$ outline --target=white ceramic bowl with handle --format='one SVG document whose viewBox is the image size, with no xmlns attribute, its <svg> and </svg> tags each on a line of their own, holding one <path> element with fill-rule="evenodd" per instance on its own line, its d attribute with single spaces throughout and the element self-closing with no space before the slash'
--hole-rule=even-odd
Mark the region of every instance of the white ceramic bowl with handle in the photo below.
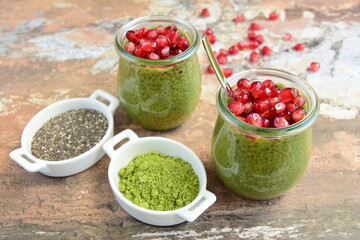
<svg viewBox="0 0 360 240">
<path fill-rule="evenodd" d="M 111 159 L 108 170 L 109 182 L 116 199 L 125 211 L 135 218 L 145 223 L 158 226 L 169 226 L 181 223 L 185 221 L 192 222 L 216 201 L 216 196 L 212 193 L 206 190 L 207 179 L 205 169 L 202 162 L 193 151 L 184 145 L 176 141 L 161 137 L 146 137 L 140 138 L 131 130 L 128 129 L 121 132 L 105 143 L 103 147 L 105 151 Z M 159 211 L 146 209 L 134 204 L 123 196 L 118 187 L 120 179 L 118 172 L 121 168 L 125 167 L 132 159 L 139 154 L 144 154 L 151 152 L 156 152 L 170 156 L 179 157 L 190 163 L 194 171 L 198 177 L 200 186 L 199 193 L 195 199 L 189 204 L 179 209 L 168 211 Z M 115 146 L 125 140 L 129 140 L 128 141 L 115 150 Z"/>
<path fill-rule="evenodd" d="M 75 174 L 85 170 L 97 162 L 105 153 L 102 147 L 103 144 L 114 135 L 114 123 L 113 116 L 116 109 L 119 105 L 119 99 L 102 90 L 98 89 L 92 93 L 90 97 L 86 98 L 73 98 L 57 102 L 45 108 L 39 112 L 29 121 L 24 130 L 21 137 L 21 147 L 11 152 L 9 156 L 17 163 L 26 170 L 30 172 L 39 172 L 45 175 L 55 177 L 63 177 Z M 108 127 L 104 136 L 93 148 L 77 156 L 70 159 L 55 161 L 50 161 L 39 159 L 32 155 L 31 150 L 31 143 L 33 138 L 36 133 L 47 121 L 56 116 L 71 110 L 79 109 L 82 108 L 86 108 L 95 110 L 102 113 L 106 118 L 108 123 Z M 107 105 L 99 100 L 102 98 L 110 103 Z"/>
</svg>

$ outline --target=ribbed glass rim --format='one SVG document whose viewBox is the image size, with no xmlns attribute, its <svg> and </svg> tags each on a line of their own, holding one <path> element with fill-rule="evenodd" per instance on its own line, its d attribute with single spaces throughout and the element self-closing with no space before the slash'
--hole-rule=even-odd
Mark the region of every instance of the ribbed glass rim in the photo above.
<svg viewBox="0 0 360 240">
<path fill-rule="evenodd" d="M 319 112 L 319 99 L 316 93 L 312 87 L 300 77 L 288 72 L 282 70 L 269 68 L 260 68 L 256 69 L 250 69 L 234 74 L 226 80 L 230 86 L 235 85 L 238 80 L 242 78 L 253 78 L 257 76 L 269 77 L 270 80 L 273 77 L 280 78 L 290 83 L 298 89 L 302 95 L 306 98 L 308 106 L 305 118 L 298 122 L 283 128 L 267 128 L 257 127 L 240 120 L 230 112 L 227 106 L 227 95 L 223 88 L 220 88 L 217 94 L 216 101 L 216 105 L 220 116 L 233 127 L 241 132 L 255 134 L 267 138 L 282 138 L 296 134 L 310 127 L 317 119 Z"/>
<path fill-rule="evenodd" d="M 147 16 L 138 18 L 133 20 L 122 26 L 119 30 L 116 35 L 114 44 L 116 52 L 121 56 L 125 57 L 130 61 L 138 63 L 138 64 L 156 66 L 167 65 L 176 63 L 181 62 L 187 59 L 194 54 L 197 50 L 199 46 L 199 38 L 198 33 L 194 26 L 187 22 L 183 20 L 178 18 L 161 15 L 154 15 L 152 16 Z M 155 23 L 171 24 L 175 24 L 179 28 L 191 37 L 191 43 L 189 47 L 184 52 L 173 57 L 164 59 L 156 60 L 141 58 L 135 56 L 126 51 L 126 50 L 122 45 L 123 41 L 126 37 L 126 32 L 129 30 L 139 29 L 142 26 L 150 23 L 154 23 L 154 27 L 156 27 Z"/>
</svg>

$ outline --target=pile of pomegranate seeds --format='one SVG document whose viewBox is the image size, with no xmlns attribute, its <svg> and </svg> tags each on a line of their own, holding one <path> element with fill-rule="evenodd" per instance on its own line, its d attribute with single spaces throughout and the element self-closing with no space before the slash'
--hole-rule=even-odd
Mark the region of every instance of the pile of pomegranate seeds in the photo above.
<svg viewBox="0 0 360 240">
<path fill-rule="evenodd" d="M 258 127 L 277 128 L 286 127 L 301 120 L 305 117 L 306 113 L 305 109 L 303 107 L 306 102 L 305 98 L 301 96 L 295 88 L 285 88 L 281 89 L 271 80 L 266 80 L 262 82 L 258 81 L 252 82 L 245 78 L 243 78 L 237 81 L 237 88 L 234 89 L 231 94 L 231 102 L 228 103 L 228 108 L 238 119 Z"/>
<path fill-rule="evenodd" d="M 134 31 L 132 30 L 127 31 L 126 36 L 128 40 L 124 48 L 130 53 L 137 57 L 151 59 L 155 60 L 169 58 L 177 55 L 183 52 L 189 47 L 190 43 L 188 39 L 184 36 L 182 36 L 180 32 L 175 25 L 170 25 L 164 28 L 163 26 L 159 25 L 157 28 L 151 29 L 142 28 Z"/>
</svg>

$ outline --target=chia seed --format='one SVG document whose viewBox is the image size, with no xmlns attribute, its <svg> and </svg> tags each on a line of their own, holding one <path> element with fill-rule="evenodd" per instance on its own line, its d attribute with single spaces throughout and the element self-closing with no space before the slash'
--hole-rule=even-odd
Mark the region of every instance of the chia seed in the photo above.
<svg viewBox="0 0 360 240">
<path fill-rule="evenodd" d="M 91 109 L 81 108 L 66 112 L 52 118 L 48 121 L 37 131 L 32 140 L 31 151 L 34 156 L 40 159 L 51 161 L 56 161 L 69 159 L 77 156 L 89 150 L 97 144 L 104 136 L 108 127 L 108 122 L 105 116 L 101 112 Z"/>
</svg>

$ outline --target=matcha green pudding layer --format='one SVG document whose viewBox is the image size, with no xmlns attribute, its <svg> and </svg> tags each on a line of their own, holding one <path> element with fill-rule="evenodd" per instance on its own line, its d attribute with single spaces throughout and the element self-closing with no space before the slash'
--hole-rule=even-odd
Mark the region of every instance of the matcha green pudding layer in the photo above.
<svg viewBox="0 0 360 240">
<path fill-rule="evenodd" d="M 251 199 L 262 200 L 274 198 L 283 194 L 296 185 L 306 170 L 311 154 L 311 141 L 312 143 L 311 127 L 318 115 L 319 109 L 319 101 L 315 92 L 307 83 L 302 81 L 299 77 L 287 72 L 273 69 L 251 69 L 242 72 L 236 73 L 228 79 L 229 85 L 234 86 L 239 79 L 246 78 L 252 81 L 263 81 L 270 78 L 278 85 L 296 88 L 299 92 L 306 100 L 305 108 L 307 113 L 305 117 L 301 120 L 288 126 L 279 128 L 270 128 L 254 126 L 241 120 L 230 111 L 227 106 L 229 98 L 222 88 L 219 91 L 216 99 L 217 109 L 219 114 L 214 129 L 212 139 L 212 154 L 214 167 L 218 175 L 225 186 L 241 196 Z"/>
</svg>

